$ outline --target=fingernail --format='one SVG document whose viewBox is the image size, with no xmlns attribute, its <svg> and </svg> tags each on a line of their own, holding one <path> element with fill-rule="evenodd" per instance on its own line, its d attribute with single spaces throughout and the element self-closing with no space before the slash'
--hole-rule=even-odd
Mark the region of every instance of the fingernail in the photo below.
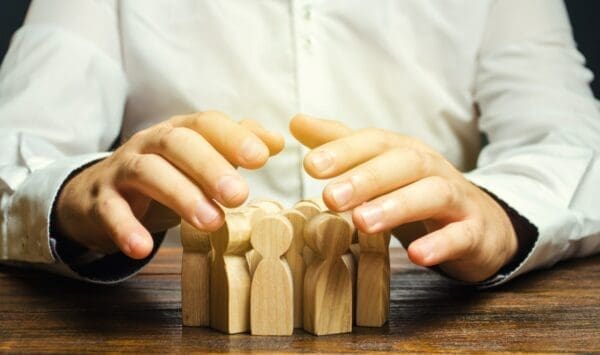
<svg viewBox="0 0 600 355">
<path fill-rule="evenodd" d="M 196 206 L 195 215 L 198 221 L 204 226 L 208 226 L 218 218 L 219 212 L 215 208 L 205 201 L 199 201 Z"/>
<path fill-rule="evenodd" d="M 364 222 L 367 227 L 371 229 L 377 226 L 381 221 L 383 217 L 383 209 L 377 204 L 373 205 L 362 207 L 359 213 Z"/>
<path fill-rule="evenodd" d="M 254 138 L 248 138 L 241 144 L 241 154 L 243 159 L 247 162 L 253 162 L 257 160 L 262 156 L 268 154 L 264 145 L 259 142 Z"/>
<path fill-rule="evenodd" d="M 329 188 L 331 196 L 338 207 L 342 207 L 349 203 L 352 197 L 353 191 L 353 186 L 347 182 L 339 183 L 334 184 Z"/>
<path fill-rule="evenodd" d="M 333 163 L 333 156 L 330 152 L 326 151 L 322 150 L 324 151 L 318 151 L 313 154 L 311 158 L 312 163 L 315 168 L 319 171 L 322 172 L 328 169 Z"/>
<path fill-rule="evenodd" d="M 225 175 L 220 178 L 217 188 L 222 199 L 226 201 L 234 201 L 243 191 L 243 187 L 242 183 L 239 178 L 234 177 L 229 175 Z"/>
<path fill-rule="evenodd" d="M 136 233 L 132 233 L 129 237 L 128 239 L 128 243 L 129 253 L 132 253 L 137 247 L 145 242 L 143 236 L 140 236 L 142 235 Z"/>
</svg>

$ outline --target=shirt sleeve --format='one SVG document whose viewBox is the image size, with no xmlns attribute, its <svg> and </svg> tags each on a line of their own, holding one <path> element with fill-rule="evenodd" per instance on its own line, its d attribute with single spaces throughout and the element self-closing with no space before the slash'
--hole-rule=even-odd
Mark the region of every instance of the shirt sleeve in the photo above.
<svg viewBox="0 0 600 355">
<path fill-rule="evenodd" d="M 117 272 L 107 266 L 123 256 L 100 257 L 95 260 L 95 270 L 103 269 L 97 264 L 104 262 L 104 269 L 114 272 L 101 272 L 100 276 L 80 270 L 91 270 L 83 265 L 74 266 L 64 263 L 59 254 L 61 239 L 50 235 L 51 213 L 55 198 L 64 181 L 76 170 L 108 155 L 108 150 L 119 134 L 127 92 L 127 81 L 122 66 L 116 0 L 37 0 L 32 2 L 24 24 L 14 35 L 8 52 L 0 69 L 0 186 L 0 261 L 41 268 L 94 281 L 117 280 L 139 269 L 140 265 Z"/>
<path fill-rule="evenodd" d="M 503 270 L 482 286 L 496 286 L 532 269 L 551 266 L 562 259 L 586 256 L 600 251 L 600 159 L 600 107 L 593 97 L 589 85 L 593 75 L 584 67 L 584 58 L 576 49 L 564 3 L 559 0 L 497 0 L 490 10 L 486 33 L 480 48 L 474 94 L 481 113 L 479 125 L 488 138 L 490 143 L 481 151 L 476 169 L 466 174 L 467 178 L 495 195 L 537 228 L 538 235 L 533 245 L 520 263 L 510 270 Z"/>
</svg>

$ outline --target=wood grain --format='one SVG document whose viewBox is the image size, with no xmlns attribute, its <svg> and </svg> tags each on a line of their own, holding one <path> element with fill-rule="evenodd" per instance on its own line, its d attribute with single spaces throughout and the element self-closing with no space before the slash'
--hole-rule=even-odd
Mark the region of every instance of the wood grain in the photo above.
<svg viewBox="0 0 600 355">
<path fill-rule="evenodd" d="M 224 225 L 218 230 L 210 235 L 210 243 L 212 247 L 214 261 L 210 272 L 210 326 L 222 332 L 232 334 L 250 331 L 250 291 L 251 279 L 245 255 L 250 248 L 250 235 L 251 229 L 249 216 L 242 212 L 226 213 Z"/>
<path fill-rule="evenodd" d="M 357 275 L 356 316 L 355 321 L 357 326 L 379 327 L 387 322 L 389 313 L 390 283 L 390 267 L 389 254 L 390 232 L 383 232 L 369 235 L 358 231 L 358 237 L 360 248 L 360 255 Z"/>
<path fill-rule="evenodd" d="M 183 249 L 181 276 L 182 290 L 181 294 L 182 310 L 182 320 L 184 325 L 191 326 L 210 326 L 210 294 L 209 290 L 210 284 L 210 266 L 211 262 L 210 257 L 211 248 L 209 238 L 209 234 L 198 230 L 183 220 L 181 223 L 181 242 Z"/>
<path fill-rule="evenodd" d="M 278 202 L 274 200 L 264 199 L 255 199 L 246 206 L 238 210 L 239 212 L 244 214 L 249 218 L 251 227 L 259 220 L 265 216 L 275 214 L 282 210 L 282 205 Z M 250 274 L 252 276 L 261 259 L 261 255 L 253 249 L 251 249 L 246 252 L 245 257 L 248 264 Z"/>
<path fill-rule="evenodd" d="M 262 257 L 253 275 L 251 286 L 250 306 L 251 334 L 256 335 L 291 335 L 294 327 L 294 311 L 292 274 L 286 260 L 281 257 L 287 251 L 292 241 L 293 233 L 293 227 L 287 218 L 281 215 L 273 215 L 264 217 L 252 226 L 251 239 L 252 246 Z"/>
<path fill-rule="evenodd" d="M 306 243 L 315 253 L 315 261 L 306 269 L 304 284 L 303 306 L 304 330 L 316 335 L 326 335 L 352 332 L 352 283 L 351 272 L 342 257 L 349 249 L 351 240 L 351 231 L 348 222 L 340 216 L 328 213 L 320 213 L 312 218 L 306 225 L 304 234 Z M 348 254 L 349 258 L 353 260 L 352 256 Z"/>
<path fill-rule="evenodd" d="M 36 271 L 0 266 L 0 352 L 85 352 L 96 350 L 107 352 L 167 353 L 214 352 L 322 352 L 326 353 L 357 352 L 444 352 L 583 352 L 592 353 L 600 350 L 600 256 L 563 262 L 551 269 L 533 272 L 492 290 L 479 290 L 457 285 L 432 271 L 411 265 L 403 249 L 392 249 L 390 253 L 392 269 L 390 320 L 383 328 L 354 328 L 351 334 L 317 337 L 296 329 L 292 337 L 257 337 L 246 334 L 226 335 L 207 328 L 185 327 L 181 325 L 180 286 L 181 248 L 163 247 L 154 260 L 140 274 L 116 286 L 92 285 Z"/>
<path fill-rule="evenodd" d="M 298 211 L 304 215 L 308 221 L 321 212 L 326 210 L 326 206 L 324 204 L 320 199 L 316 198 L 304 200 L 298 202 L 294 205 L 294 209 Z M 313 251 L 309 246 L 304 246 L 302 253 L 305 264 L 307 268 L 314 260 L 315 256 Z"/>
<path fill-rule="evenodd" d="M 290 222 L 293 228 L 293 235 L 292 242 L 285 256 L 292 274 L 293 285 L 294 319 L 294 328 L 302 328 L 303 324 L 303 288 L 306 265 L 303 256 L 303 250 L 305 246 L 304 237 L 304 230 L 307 220 L 305 216 L 297 210 L 288 209 L 281 212 Z"/>
</svg>

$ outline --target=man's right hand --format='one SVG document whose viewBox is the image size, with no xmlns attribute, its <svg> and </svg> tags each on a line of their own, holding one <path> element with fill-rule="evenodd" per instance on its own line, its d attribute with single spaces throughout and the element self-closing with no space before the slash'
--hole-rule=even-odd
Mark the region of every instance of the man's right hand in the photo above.
<svg viewBox="0 0 600 355">
<path fill-rule="evenodd" d="M 270 156 L 283 150 L 284 142 L 281 135 L 267 131 L 254 121 L 246 120 L 236 123 L 221 113 L 215 112 L 206 112 L 191 115 L 177 116 L 135 134 L 109 157 L 86 168 L 70 179 L 63 188 L 55 207 L 59 231 L 67 237 L 92 250 L 109 253 L 119 250 L 130 257 L 140 259 L 149 255 L 153 246 L 153 241 L 150 233 L 167 229 L 177 223 L 175 218 L 155 218 L 162 213 L 176 214 L 200 230 L 213 231 L 223 224 L 223 212 L 215 201 L 226 207 L 237 207 L 245 201 L 248 195 L 248 186 L 236 169 L 237 166 L 249 169 L 261 168 Z"/>
</svg>

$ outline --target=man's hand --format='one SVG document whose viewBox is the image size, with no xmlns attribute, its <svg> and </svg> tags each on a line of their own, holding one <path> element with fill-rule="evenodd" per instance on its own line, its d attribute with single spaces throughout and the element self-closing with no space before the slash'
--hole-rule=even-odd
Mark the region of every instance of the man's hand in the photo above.
<svg viewBox="0 0 600 355">
<path fill-rule="evenodd" d="M 108 253 L 120 250 L 130 257 L 139 259 L 148 256 L 153 246 L 151 232 L 164 230 L 179 223 L 179 216 L 200 230 L 213 231 L 223 224 L 223 212 L 214 200 L 226 207 L 240 206 L 248 197 L 248 186 L 236 170 L 237 166 L 253 169 L 263 166 L 269 157 L 281 151 L 284 145 L 283 137 L 265 130 L 255 121 L 245 120 L 237 124 L 219 112 L 206 112 L 176 117 L 137 133 L 106 159 L 88 167 L 69 180 L 62 190 L 57 202 L 56 209 L 59 230 L 73 240 L 93 250 Z"/>
<path fill-rule="evenodd" d="M 299 114 L 291 121 L 290 131 L 302 143 L 312 149 L 304 159 L 304 167 L 308 174 L 319 179 L 334 178 L 323 191 L 323 198 L 330 210 L 341 211 L 353 210 L 353 222 L 362 232 L 371 233 L 401 227 L 421 220 L 425 228 L 419 236 L 401 233 L 396 235 L 407 248 L 410 259 L 418 265 L 427 266 L 439 265 L 442 270 L 453 277 L 470 282 L 482 281 L 493 275 L 516 255 L 517 240 L 509 218 L 501 207 L 486 193 L 470 182 L 441 155 L 417 139 L 378 129 L 368 129 L 353 131 L 338 122 L 310 118 Z"/>
</svg>

